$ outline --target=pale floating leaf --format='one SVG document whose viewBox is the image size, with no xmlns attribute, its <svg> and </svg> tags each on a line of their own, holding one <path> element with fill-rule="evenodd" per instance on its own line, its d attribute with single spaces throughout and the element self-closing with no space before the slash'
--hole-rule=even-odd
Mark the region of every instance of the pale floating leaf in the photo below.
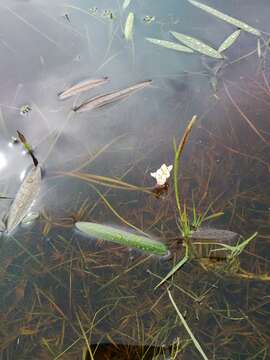
<svg viewBox="0 0 270 360">
<path fill-rule="evenodd" d="M 132 12 L 130 12 L 127 17 L 126 23 L 125 24 L 124 33 L 125 39 L 129 41 L 132 40 L 133 35 L 134 17 L 134 13 Z"/>
<path fill-rule="evenodd" d="M 193 37 L 180 33 L 171 31 L 171 34 L 178 40 L 184 44 L 192 49 L 197 51 L 198 52 L 213 58 L 222 59 L 223 59 L 223 56 L 215 49 L 201 41 Z"/>
<path fill-rule="evenodd" d="M 122 6 L 124 10 L 130 5 L 131 1 L 132 0 L 124 0 L 123 5 Z"/>
<path fill-rule="evenodd" d="M 110 226 L 89 222 L 76 222 L 75 226 L 81 231 L 88 236 L 103 240 L 108 241 L 114 242 L 128 247 L 139 249 L 146 252 L 158 255 L 166 255 L 168 252 L 166 245 L 158 241 L 149 238 L 145 236 L 139 235 L 115 228 Z"/>
<path fill-rule="evenodd" d="M 229 48 L 229 47 L 233 45 L 233 44 L 238 38 L 240 36 L 241 30 L 237 30 L 234 32 L 225 39 L 222 43 L 218 49 L 218 50 L 220 53 L 224 51 Z"/>
<path fill-rule="evenodd" d="M 182 45 L 172 42 L 158 39 L 152 38 L 144 38 L 148 41 L 156 45 L 166 48 L 182 52 L 192 53 L 194 52 L 191 48 L 185 47 L 187 46 Z"/>
<path fill-rule="evenodd" d="M 218 10 L 195 0 L 188 0 L 191 4 L 199 8 L 220 19 L 245 31 L 253 34 L 257 36 L 261 36 L 261 32 L 255 28 L 239 20 L 221 12 Z"/>
<path fill-rule="evenodd" d="M 40 166 L 33 167 L 28 174 L 24 179 L 14 200 L 12 204 L 8 215 L 7 226 L 7 232 L 9 233 L 13 231 L 16 227 L 23 219 L 26 215 L 37 196 L 39 192 L 41 184 L 41 170 Z"/>
</svg>

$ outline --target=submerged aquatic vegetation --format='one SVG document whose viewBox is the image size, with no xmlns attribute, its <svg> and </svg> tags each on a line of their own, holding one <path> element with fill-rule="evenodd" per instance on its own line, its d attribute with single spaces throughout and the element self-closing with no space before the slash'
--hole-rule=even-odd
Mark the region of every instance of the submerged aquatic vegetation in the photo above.
<svg viewBox="0 0 270 360">
<path fill-rule="evenodd" d="M 64 91 L 59 94 L 58 96 L 60 100 L 63 100 L 69 97 L 77 95 L 81 93 L 89 90 L 93 88 L 104 84 L 108 81 L 108 77 L 106 76 L 105 76 L 101 78 L 97 78 L 93 79 L 93 78 L 82 81 L 76 84 Z"/>
<path fill-rule="evenodd" d="M 163 164 L 156 172 L 152 173 L 150 173 L 151 176 L 155 178 L 157 182 L 157 186 L 162 186 L 166 183 L 168 178 L 170 177 L 170 173 L 173 167 L 173 165 L 169 165 L 168 168 L 166 164 Z"/>
<path fill-rule="evenodd" d="M 146 87 L 150 85 L 152 81 L 153 80 L 146 80 L 141 82 L 124 89 L 103 95 L 98 96 L 88 100 L 80 105 L 72 109 L 76 112 L 82 112 L 91 110 L 99 108 L 112 103 L 118 101 L 127 97 L 133 93 Z"/>
<path fill-rule="evenodd" d="M 37 196 L 40 190 L 41 182 L 41 170 L 40 166 L 36 166 L 31 168 L 31 169 L 27 175 L 24 179 L 13 202 L 9 211 L 7 222 L 7 231 L 8 233 L 12 232 L 23 219 L 26 215 Z"/>
<path fill-rule="evenodd" d="M 31 157 L 35 166 L 39 165 L 38 164 L 38 161 L 34 154 L 31 146 L 27 141 L 25 137 L 22 133 L 17 130 L 18 137 L 22 144 L 25 150 Z"/>
<path fill-rule="evenodd" d="M 160 242 L 142 235 L 138 235 L 122 230 L 114 228 L 110 226 L 95 223 L 85 222 L 76 222 L 75 226 L 81 231 L 87 235 L 98 239 L 115 242 L 125 246 L 142 250 L 146 252 L 151 253 L 158 255 L 166 255 L 168 252 L 166 245 Z"/>
<path fill-rule="evenodd" d="M 192 49 L 197 51 L 198 52 L 213 58 L 222 59 L 223 59 L 223 55 L 218 51 L 212 47 L 206 44 L 200 40 L 196 38 L 177 32 L 173 31 L 169 32 L 178 40 L 184 44 Z"/>
<path fill-rule="evenodd" d="M 223 13 L 218 10 L 195 0 L 188 0 L 188 2 L 197 7 L 220 19 L 245 31 L 253 34 L 257 36 L 261 36 L 261 32 L 260 31 L 245 23 L 235 18 Z"/>
<path fill-rule="evenodd" d="M 125 39 L 129 41 L 132 40 L 133 36 L 134 18 L 134 13 L 132 12 L 130 12 L 127 17 L 125 25 L 124 32 Z"/>
<path fill-rule="evenodd" d="M 201 346 L 193 334 L 185 319 L 179 310 L 171 294 L 170 290 L 167 290 L 169 297 L 183 325 L 185 329 L 188 333 L 192 340 L 195 346 L 201 355 L 204 360 L 208 360 L 208 358 L 203 350 Z"/>
<path fill-rule="evenodd" d="M 183 45 L 168 41 L 152 38 L 144 38 L 148 41 L 156 45 L 167 48 L 172 50 L 181 51 L 179 52 L 193 53 L 194 51 L 190 48 Z"/>
<path fill-rule="evenodd" d="M 218 50 L 220 53 L 224 51 L 233 45 L 240 35 L 241 34 L 241 30 L 237 30 L 234 32 L 225 39 L 222 43 L 218 49 Z"/>
<path fill-rule="evenodd" d="M 143 17 L 143 22 L 147 24 L 150 24 L 155 21 L 155 16 L 154 16 L 147 15 Z"/>
</svg>

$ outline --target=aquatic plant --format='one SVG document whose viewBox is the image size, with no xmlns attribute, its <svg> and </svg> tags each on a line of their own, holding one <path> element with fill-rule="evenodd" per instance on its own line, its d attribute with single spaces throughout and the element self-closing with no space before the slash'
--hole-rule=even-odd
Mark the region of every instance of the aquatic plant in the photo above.
<svg viewBox="0 0 270 360">
<path fill-rule="evenodd" d="M 261 32 L 258 30 L 242 21 L 223 13 L 218 10 L 195 0 L 188 0 L 188 2 L 202 10 L 220 19 L 245 31 L 255 35 L 257 36 L 261 36 Z"/>
<path fill-rule="evenodd" d="M 146 252 L 151 253 L 158 255 L 164 255 L 168 254 L 168 250 L 165 244 L 145 236 L 135 234 L 106 225 L 99 224 L 95 223 L 85 222 L 76 222 L 75 226 L 81 231 L 88 236 L 103 240 L 115 242 L 122 245 L 132 248 L 136 248 L 142 250 Z"/>
<path fill-rule="evenodd" d="M 162 186 L 166 183 L 170 176 L 170 173 L 173 167 L 173 165 L 166 166 L 168 165 L 164 164 L 155 172 L 149 174 L 157 180 L 157 186 Z"/>
<path fill-rule="evenodd" d="M 159 46 L 173 50 L 180 51 L 180 52 L 193 53 L 194 51 L 190 48 L 186 46 L 173 42 L 159 39 L 146 37 L 148 38 L 144 38 L 149 42 Z"/>
</svg>

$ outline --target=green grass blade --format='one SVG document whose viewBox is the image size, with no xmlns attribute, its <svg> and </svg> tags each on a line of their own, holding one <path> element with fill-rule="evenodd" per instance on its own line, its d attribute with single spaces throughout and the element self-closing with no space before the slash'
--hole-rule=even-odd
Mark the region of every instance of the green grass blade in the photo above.
<svg viewBox="0 0 270 360">
<path fill-rule="evenodd" d="M 176 39 L 192 49 L 195 50 L 200 53 L 208 56 L 213 58 L 222 59 L 224 58 L 222 54 L 220 54 L 217 50 L 198 39 L 184 34 L 172 31 L 169 32 L 176 38 Z"/>
<path fill-rule="evenodd" d="M 107 241 L 115 242 L 116 243 L 133 248 L 139 249 L 146 252 L 162 256 L 167 254 L 168 250 L 165 244 L 150 238 L 144 236 L 138 235 L 122 230 L 106 225 L 88 222 L 78 222 L 74 225 L 85 234 L 92 237 Z"/>
<path fill-rule="evenodd" d="M 189 259 L 188 248 L 187 244 L 186 247 L 186 251 L 185 255 L 182 260 L 177 263 L 166 276 L 162 280 L 155 288 L 156 289 L 169 279 L 170 277 L 174 275 L 174 273 L 180 269 Z"/>
<path fill-rule="evenodd" d="M 153 38 L 147 38 L 149 37 L 145 38 L 147 41 L 154 44 L 165 48 L 182 52 L 191 53 L 195 52 L 190 48 L 180 44 L 172 42 L 159 39 Z"/>
<path fill-rule="evenodd" d="M 199 2 L 195 0 L 188 0 L 191 4 L 208 13 L 224 21 L 241 29 L 257 36 L 261 36 L 261 32 L 255 28 L 235 18 L 221 12 L 216 9 Z"/>
<path fill-rule="evenodd" d="M 192 340 L 195 346 L 201 355 L 204 360 L 208 360 L 208 358 L 204 352 L 201 346 L 193 334 L 186 321 L 179 310 L 169 290 L 167 290 L 169 297 L 180 319 L 187 332 Z"/>
</svg>

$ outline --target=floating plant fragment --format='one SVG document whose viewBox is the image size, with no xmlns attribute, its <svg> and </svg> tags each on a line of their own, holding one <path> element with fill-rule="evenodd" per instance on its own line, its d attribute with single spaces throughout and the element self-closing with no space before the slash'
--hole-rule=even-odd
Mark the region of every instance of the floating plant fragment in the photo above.
<svg viewBox="0 0 270 360">
<path fill-rule="evenodd" d="M 124 33 L 125 39 L 129 41 L 132 40 L 133 35 L 134 17 L 134 13 L 132 12 L 130 12 L 127 17 L 126 23 L 125 24 Z"/>
<path fill-rule="evenodd" d="M 171 30 L 171 34 L 178 40 L 183 43 L 187 46 L 194 50 L 210 57 L 219 59 L 223 59 L 223 57 L 217 50 L 213 48 L 201 41 L 193 37 L 180 33 L 172 31 Z"/>
<path fill-rule="evenodd" d="M 224 51 L 229 48 L 229 47 L 233 45 L 233 43 L 237 40 L 241 33 L 241 30 L 237 30 L 234 32 L 225 39 L 222 43 L 218 49 L 218 52 L 220 52 Z"/>
<path fill-rule="evenodd" d="M 13 231 L 16 227 L 21 222 L 28 212 L 30 208 L 37 196 L 39 192 L 41 184 L 41 170 L 40 166 L 35 166 L 31 168 L 28 174 L 24 179 L 18 191 L 9 211 L 7 222 L 7 232 L 9 233 Z"/>
<path fill-rule="evenodd" d="M 258 30 L 247 24 L 246 23 L 239 20 L 221 12 L 216 9 L 204 4 L 199 2 L 195 0 L 188 0 L 191 4 L 199 8 L 220 19 L 245 31 L 253 34 L 257 36 L 261 36 L 261 32 Z"/>
<path fill-rule="evenodd" d="M 153 16 L 147 15 L 143 17 L 143 22 L 147 23 L 145 24 L 150 24 L 155 21 L 155 16 Z"/>
<path fill-rule="evenodd" d="M 69 97 L 80 94 L 82 92 L 84 92 L 97 86 L 105 84 L 108 80 L 108 78 L 109 77 L 105 76 L 101 78 L 89 79 L 85 80 L 78 83 L 66 90 L 59 94 L 58 96 L 60 100 L 63 100 Z"/>
<path fill-rule="evenodd" d="M 130 95 L 136 91 L 137 91 L 144 88 L 149 85 L 153 81 L 151 80 L 147 80 L 142 82 L 141 82 L 124 89 L 111 93 L 103 95 L 98 96 L 88 100 L 77 107 L 76 106 L 73 110 L 76 112 L 82 112 L 92 110 L 120 100 Z"/>
<path fill-rule="evenodd" d="M 124 10 L 130 5 L 131 1 L 132 0 L 124 0 L 123 5 L 122 6 Z"/>
<path fill-rule="evenodd" d="M 167 180 L 170 176 L 170 173 L 173 167 L 173 165 L 169 165 L 168 168 L 166 164 L 163 164 L 156 172 L 152 173 L 149 174 L 156 179 L 158 187 L 159 186 L 164 186 Z"/>
<path fill-rule="evenodd" d="M 193 53 L 194 51 L 190 48 L 180 44 L 168 41 L 152 38 L 144 38 L 148 41 L 156 45 L 170 49 L 182 52 Z"/>
<path fill-rule="evenodd" d="M 138 235 L 122 230 L 109 226 L 95 223 L 87 222 L 76 222 L 75 226 L 86 235 L 103 240 L 108 241 L 114 242 L 128 247 L 139 249 L 146 252 L 162 256 L 167 254 L 168 252 L 166 245 L 160 242 L 142 235 Z"/>
<path fill-rule="evenodd" d="M 92 15 L 97 15 L 98 10 L 97 7 L 93 7 L 89 9 L 89 13 Z"/>
<path fill-rule="evenodd" d="M 20 114 L 23 116 L 27 115 L 32 109 L 30 106 L 31 105 L 24 105 L 22 106 L 21 106 L 20 110 Z"/>
<path fill-rule="evenodd" d="M 117 19 L 116 18 L 116 17 L 111 10 L 106 9 L 106 10 L 103 11 L 102 16 L 110 19 L 111 20 Z"/>
</svg>

